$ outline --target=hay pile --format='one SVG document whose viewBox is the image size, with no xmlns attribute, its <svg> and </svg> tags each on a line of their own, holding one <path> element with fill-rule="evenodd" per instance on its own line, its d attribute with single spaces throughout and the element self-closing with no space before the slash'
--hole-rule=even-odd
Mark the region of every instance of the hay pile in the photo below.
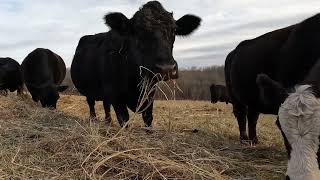
<svg viewBox="0 0 320 180">
<path fill-rule="evenodd" d="M 260 140 L 264 143 L 255 148 L 244 147 L 238 143 L 238 130 L 230 111 L 230 107 L 213 105 L 204 102 L 172 101 L 167 102 L 161 101 L 156 102 L 154 113 L 154 130 L 149 134 L 142 128 L 143 124 L 141 117 L 137 115 L 131 114 L 130 127 L 126 129 L 121 129 L 113 116 L 113 124 L 107 129 L 103 121 L 93 124 L 89 123 L 86 119 L 88 115 L 87 105 L 82 97 L 72 96 L 63 96 L 59 103 L 57 112 L 41 108 L 28 98 L 21 98 L 12 94 L 7 97 L 0 97 L 0 178 L 41 179 L 184 179 L 276 179 L 282 176 L 285 169 L 285 153 L 282 147 L 281 138 L 276 138 L 279 134 L 269 125 L 274 123 L 270 120 L 259 123 L 270 127 L 266 128 L 258 127 L 261 136 Z M 102 105 L 97 104 L 98 116 L 103 117 Z"/>
</svg>

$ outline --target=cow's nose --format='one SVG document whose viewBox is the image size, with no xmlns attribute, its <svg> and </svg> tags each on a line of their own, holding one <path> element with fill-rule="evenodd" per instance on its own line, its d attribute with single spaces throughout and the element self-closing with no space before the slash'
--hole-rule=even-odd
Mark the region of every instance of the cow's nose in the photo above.
<svg viewBox="0 0 320 180">
<path fill-rule="evenodd" d="M 171 65 L 167 64 L 156 64 L 157 69 L 158 68 L 163 72 L 168 72 L 177 71 L 175 70 L 176 68 L 176 64 L 171 64 L 173 65 L 169 64 Z"/>
</svg>

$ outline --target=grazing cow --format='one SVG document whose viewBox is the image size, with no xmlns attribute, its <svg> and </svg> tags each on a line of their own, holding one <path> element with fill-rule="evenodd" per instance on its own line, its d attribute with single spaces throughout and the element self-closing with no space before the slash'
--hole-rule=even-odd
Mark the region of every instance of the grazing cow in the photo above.
<svg viewBox="0 0 320 180">
<path fill-rule="evenodd" d="M 48 49 L 38 48 L 33 51 L 26 57 L 22 63 L 22 68 L 24 80 L 26 86 L 31 95 L 33 100 L 36 102 L 40 101 L 43 107 L 56 108 L 56 104 L 59 97 L 59 92 L 66 90 L 68 86 L 60 86 L 64 78 L 66 73 L 66 69 L 65 64 L 62 58 L 58 55 L 54 53 Z"/>
<path fill-rule="evenodd" d="M 261 91 L 261 99 L 266 102 L 274 101 L 283 102 L 280 106 L 278 114 L 277 125 L 281 131 L 288 154 L 288 165 L 286 174 L 288 179 L 295 180 L 316 180 L 320 179 L 320 172 L 319 168 L 320 160 L 319 142 L 320 132 L 320 95 L 319 86 L 320 80 L 319 76 L 320 68 L 320 61 L 318 61 L 316 67 L 315 65 L 303 81 L 292 89 L 287 89 L 278 82 L 274 81 L 268 76 L 264 74 L 257 75 L 257 83 Z"/>
<path fill-rule="evenodd" d="M 110 27 L 110 32 L 85 36 L 81 38 L 77 47 L 71 67 L 71 76 L 75 86 L 82 95 L 86 96 L 90 111 L 90 119 L 96 119 L 96 115 L 94 106 L 96 101 L 103 101 L 107 124 L 111 122 L 110 111 L 110 106 L 112 105 L 116 113 L 120 125 L 123 126 L 129 119 L 128 108 L 135 112 L 142 112 L 142 116 L 146 126 L 151 127 L 153 118 L 152 114 L 153 104 L 153 92 L 145 96 L 146 101 L 141 101 L 140 96 L 143 91 L 140 83 L 143 79 L 148 82 L 152 86 L 158 81 L 157 78 L 153 78 L 153 73 L 162 75 L 165 80 L 170 79 L 174 79 L 178 77 L 178 66 L 172 55 L 173 46 L 176 35 L 186 36 L 194 31 L 200 25 L 200 18 L 192 15 L 186 15 L 176 21 L 173 17 L 173 14 L 166 11 L 158 1 L 150 1 L 144 5 L 129 19 L 121 13 L 110 13 L 104 16 L 105 23 Z"/>
<path fill-rule="evenodd" d="M 211 98 L 211 102 L 213 103 L 217 103 L 218 101 L 223 102 L 225 102 L 227 105 L 230 101 L 230 100 L 226 87 L 222 85 L 218 85 L 212 84 L 210 87 Z"/>
<path fill-rule="evenodd" d="M 7 95 L 7 90 L 9 90 L 11 92 L 18 90 L 17 91 L 18 94 L 21 94 L 23 89 L 23 84 L 21 68 L 19 63 L 13 59 L 9 58 L 0 58 L 0 90 L 4 90 Z"/>
<path fill-rule="evenodd" d="M 276 97 L 272 100 L 261 102 L 261 93 L 256 83 L 257 74 L 262 73 L 266 74 L 272 79 L 277 81 L 286 88 L 291 88 L 303 80 L 310 71 L 314 65 L 320 58 L 320 13 L 297 24 L 270 32 L 254 39 L 243 41 L 232 51 L 227 56 L 225 64 L 225 75 L 227 87 L 233 106 L 233 111 L 239 125 L 240 135 L 240 140 L 250 140 L 255 143 L 259 142 L 256 135 L 256 126 L 259 113 L 272 114 L 277 114 L 279 107 L 282 102 L 278 101 Z M 247 135 L 246 126 L 247 121 L 249 129 L 249 139 Z"/>
</svg>

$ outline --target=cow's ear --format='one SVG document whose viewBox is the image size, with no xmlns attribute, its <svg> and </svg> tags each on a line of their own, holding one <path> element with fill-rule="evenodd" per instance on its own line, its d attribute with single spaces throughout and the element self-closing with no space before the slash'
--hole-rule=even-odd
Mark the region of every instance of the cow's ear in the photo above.
<svg viewBox="0 0 320 180">
<path fill-rule="evenodd" d="M 176 27 L 177 25 L 176 31 L 176 35 L 178 35 L 185 36 L 190 34 L 200 26 L 201 18 L 200 18 L 196 16 L 187 14 L 188 15 L 185 15 L 178 20 L 176 22 Z"/>
<path fill-rule="evenodd" d="M 128 18 L 123 14 L 118 12 L 113 12 L 115 13 L 110 13 L 105 15 L 104 18 L 105 24 L 111 28 L 111 29 L 116 31 L 121 34 L 125 34 L 125 33 L 129 32 L 129 28 L 130 22 Z"/>
<path fill-rule="evenodd" d="M 64 86 L 66 85 L 62 86 L 57 86 L 57 90 L 60 92 L 61 92 L 65 91 L 68 87 L 69 86 Z"/>
<path fill-rule="evenodd" d="M 256 80 L 259 90 L 260 99 L 263 103 L 264 104 L 268 106 L 275 106 L 279 107 L 284 101 L 288 96 L 288 94 L 285 88 L 278 82 L 271 79 L 268 75 L 264 74 L 258 74 Z"/>
</svg>

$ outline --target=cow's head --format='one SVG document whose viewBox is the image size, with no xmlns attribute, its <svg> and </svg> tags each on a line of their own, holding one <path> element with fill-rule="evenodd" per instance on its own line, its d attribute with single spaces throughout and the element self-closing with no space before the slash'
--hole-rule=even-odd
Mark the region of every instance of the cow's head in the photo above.
<svg viewBox="0 0 320 180">
<path fill-rule="evenodd" d="M 127 56 L 130 61 L 138 66 L 142 66 L 150 70 L 155 73 L 159 73 L 167 78 L 177 78 L 178 68 L 177 63 L 173 57 L 173 44 L 175 43 L 175 35 L 186 36 L 192 33 L 200 24 L 201 19 L 199 17 L 192 15 L 185 15 L 178 20 L 173 19 L 173 14 L 166 11 L 158 1 L 150 1 L 141 7 L 139 11 L 137 11 L 131 19 L 129 19 L 121 13 L 108 13 L 104 18 L 106 23 L 111 29 L 127 39 L 128 52 Z"/>
<path fill-rule="evenodd" d="M 40 101 L 42 106 L 42 107 L 55 108 L 58 100 L 60 98 L 59 93 L 60 92 L 62 92 L 68 88 L 68 86 L 60 86 L 52 85 L 42 86 L 38 86 L 27 84 L 28 89 L 31 95 L 32 95 L 32 99 L 36 102 Z"/>
<path fill-rule="evenodd" d="M 260 89 L 261 100 L 268 105 L 278 106 L 279 109 L 278 114 L 277 124 L 282 134 L 289 158 L 287 170 L 287 179 L 317 179 L 320 177 L 319 164 L 317 155 L 319 154 L 320 118 L 320 100 L 316 97 L 315 92 L 318 91 L 316 87 L 309 85 L 296 85 L 294 89 L 290 90 L 290 93 L 279 83 L 273 80 L 263 73 L 257 76 L 257 84 Z"/>
<path fill-rule="evenodd" d="M 215 90 L 216 87 L 213 83 L 210 87 L 211 101 L 211 103 L 217 103 L 218 101 L 217 95 L 216 92 L 216 88 Z"/>
</svg>

